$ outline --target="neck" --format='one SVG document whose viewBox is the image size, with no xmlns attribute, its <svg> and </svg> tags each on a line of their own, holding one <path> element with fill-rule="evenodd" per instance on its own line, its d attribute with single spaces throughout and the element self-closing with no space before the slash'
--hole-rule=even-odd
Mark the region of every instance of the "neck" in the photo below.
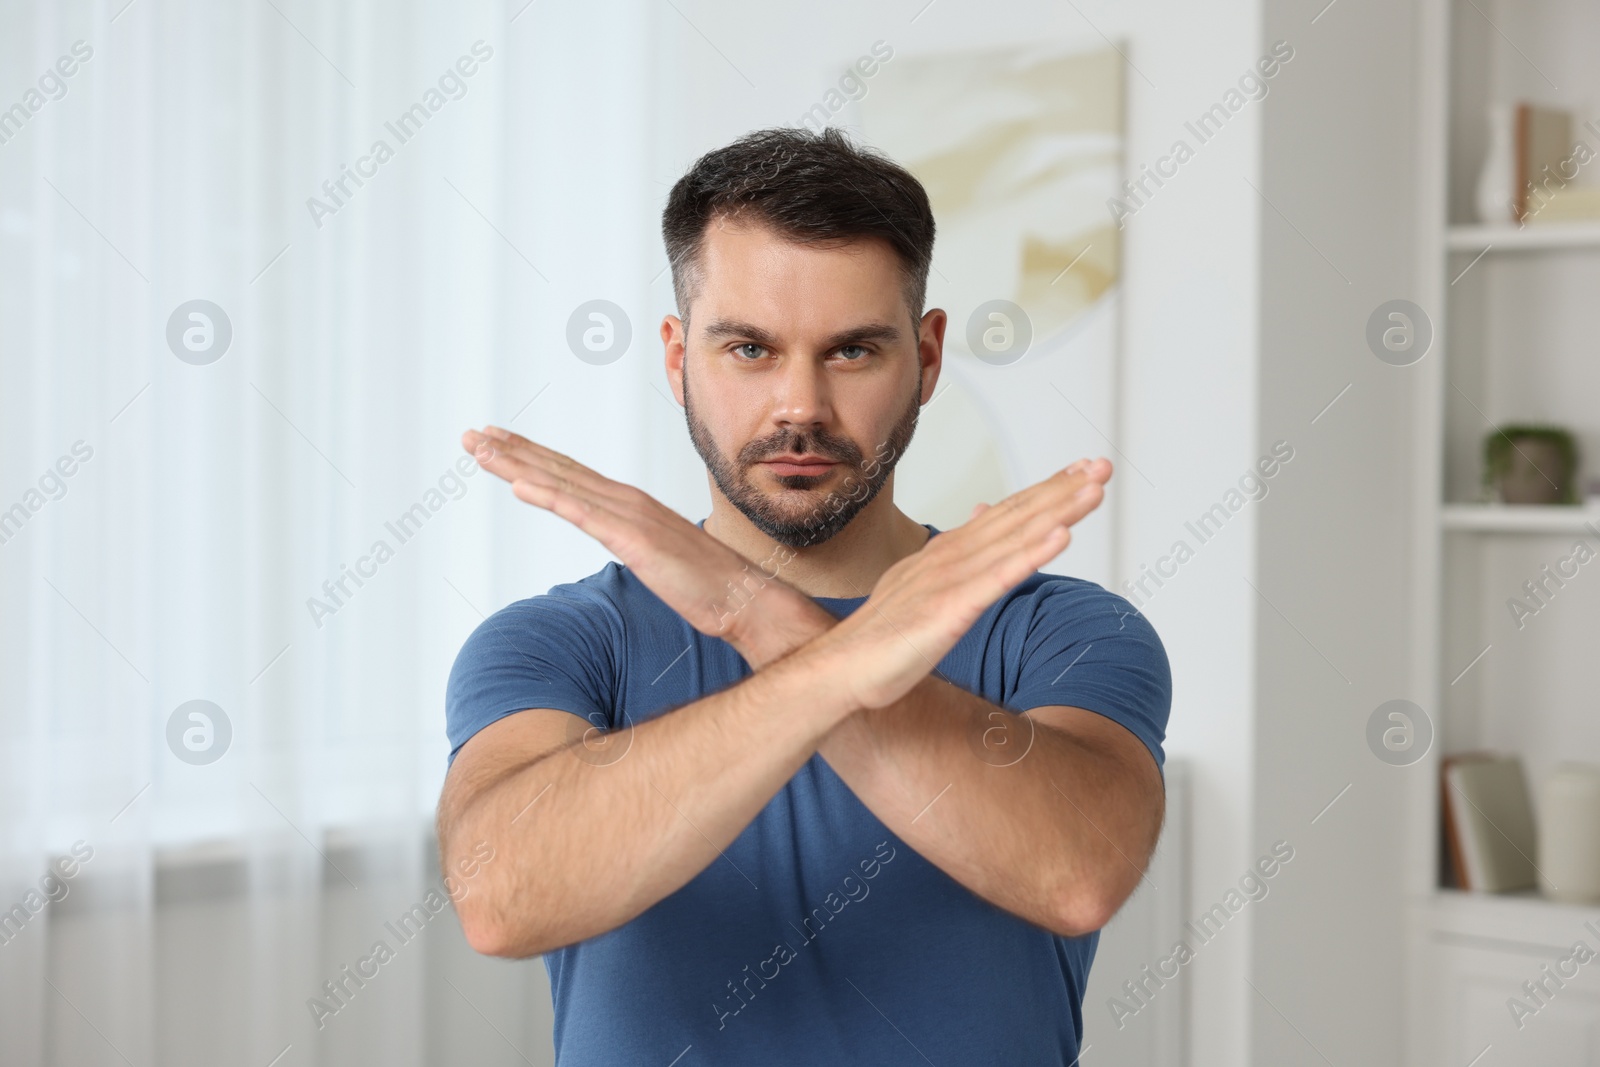
<svg viewBox="0 0 1600 1067">
<path fill-rule="evenodd" d="M 853 598 L 867 596 L 885 571 L 893 564 L 921 549 L 930 535 L 926 528 L 900 511 L 893 503 L 893 474 L 874 498 L 847 526 L 828 541 L 792 550 L 793 558 L 783 566 L 779 578 L 811 597 Z M 712 512 L 704 524 L 705 531 L 752 562 L 769 560 L 779 544 L 753 524 L 720 493 L 711 481 Z"/>
</svg>

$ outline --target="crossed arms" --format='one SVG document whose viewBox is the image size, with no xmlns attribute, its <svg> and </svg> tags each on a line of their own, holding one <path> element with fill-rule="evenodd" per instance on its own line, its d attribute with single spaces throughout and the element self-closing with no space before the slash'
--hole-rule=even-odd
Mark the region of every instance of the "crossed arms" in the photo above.
<svg viewBox="0 0 1600 1067">
<path fill-rule="evenodd" d="M 680 888 L 719 856 L 813 753 L 819 753 L 869 810 L 905 842 L 972 892 L 1037 925 L 1068 937 L 1101 928 L 1137 885 L 1159 832 L 1165 797 L 1157 765 L 1143 742 L 1109 718 L 1072 706 L 1039 707 L 1019 717 L 930 673 L 990 605 L 1066 547 L 1072 525 L 1100 503 L 1110 464 L 1082 461 L 974 515 L 886 570 L 863 605 L 842 621 L 790 585 L 771 578 L 739 612 L 727 616 L 713 603 L 749 561 L 654 499 L 515 434 L 465 434 L 463 443 L 522 500 L 551 511 L 603 542 L 645 585 L 701 632 L 724 638 L 754 671 L 736 685 L 605 738 L 626 756 L 610 761 L 573 758 L 572 713 L 536 707 L 496 720 L 464 743 L 446 779 L 438 814 L 441 862 L 448 871 L 486 839 L 498 852 L 456 906 L 469 943 L 479 952 L 512 958 L 535 955 L 612 930 Z M 972 741 L 998 732 L 1015 761 L 979 759 Z"/>
</svg>

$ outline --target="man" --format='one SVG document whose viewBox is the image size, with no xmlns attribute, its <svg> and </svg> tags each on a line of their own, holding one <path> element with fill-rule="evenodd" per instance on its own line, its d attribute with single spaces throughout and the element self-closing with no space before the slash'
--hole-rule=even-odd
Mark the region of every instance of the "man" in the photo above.
<svg viewBox="0 0 1600 1067">
<path fill-rule="evenodd" d="M 621 561 L 495 613 L 468 637 L 448 681 L 447 729 L 454 750 L 438 813 L 445 871 L 463 869 L 475 844 L 495 848 L 457 908 L 470 945 L 498 957 L 543 955 L 553 986 L 557 1061 L 567 1067 L 608 1064 L 1073 1064 L 1080 1053 L 1084 983 L 1100 929 L 1137 885 L 1159 832 L 1164 798 L 1160 764 L 1172 682 L 1164 649 L 1147 620 L 1095 583 L 1037 572 L 1069 544 L 1070 526 L 1099 505 L 1112 467 L 1103 459 L 1079 462 L 942 532 L 895 508 L 892 473 L 939 378 L 946 312 L 922 309 L 935 227 L 927 196 L 910 173 L 831 130 L 762 130 L 701 158 L 671 191 L 663 223 L 679 315 L 663 319 L 666 370 L 711 483 L 712 513 L 698 524 L 550 449 L 492 426 L 462 442 L 523 501 L 575 523 Z"/>
</svg>

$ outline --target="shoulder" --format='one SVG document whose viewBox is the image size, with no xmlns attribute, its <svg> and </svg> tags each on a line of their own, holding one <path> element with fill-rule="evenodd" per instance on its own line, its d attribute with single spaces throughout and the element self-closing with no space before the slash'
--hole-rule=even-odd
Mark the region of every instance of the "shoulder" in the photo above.
<svg viewBox="0 0 1600 1067">
<path fill-rule="evenodd" d="M 591 653 L 621 642 L 624 614 L 640 583 L 615 562 L 578 581 L 554 585 L 545 593 L 512 602 L 487 617 L 469 634 L 455 662 L 458 671 L 486 661 L 509 658 L 513 660 L 532 655 L 542 658 L 558 647 L 568 653 L 578 652 Z"/>
<path fill-rule="evenodd" d="M 1042 628 L 1057 633 L 1067 629 L 1076 637 L 1086 639 L 1119 639 L 1147 645 L 1165 661 L 1165 650 L 1151 621 L 1126 598 L 1090 580 L 1038 571 L 1008 594 L 1007 609 L 1027 620 L 1030 630 Z"/>
<path fill-rule="evenodd" d="M 469 635 L 454 660 L 446 687 L 446 718 L 452 758 L 464 742 L 483 727 L 503 716 L 533 707 L 571 711 L 596 723 L 611 723 L 626 634 L 624 618 L 635 596 L 630 587 L 640 584 L 614 562 L 590 577 L 552 587 L 547 593 L 510 603 L 482 621 Z"/>
<path fill-rule="evenodd" d="M 1103 714 L 1127 727 L 1147 745 L 1159 766 L 1165 761 L 1162 746 L 1172 703 L 1173 685 L 1168 655 L 1152 623 L 1125 598 L 1089 580 L 1038 572 L 1012 590 L 999 624 L 1007 628 L 1002 644 L 1016 650 L 1017 686 L 1009 699 L 1019 710 L 1066 704 Z"/>
<path fill-rule="evenodd" d="M 629 584 L 638 585 L 619 564 L 612 562 L 594 574 L 575 581 L 554 585 L 547 592 L 511 602 L 486 618 L 479 629 L 496 624 L 522 626 L 543 624 L 554 620 L 607 626 L 612 619 L 619 618 L 630 593 Z"/>
</svg>

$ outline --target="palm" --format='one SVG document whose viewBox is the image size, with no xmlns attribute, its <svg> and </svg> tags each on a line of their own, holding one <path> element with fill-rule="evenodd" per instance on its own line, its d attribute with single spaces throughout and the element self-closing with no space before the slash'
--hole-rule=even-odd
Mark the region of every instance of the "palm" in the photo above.
<svg viewBox="0 0 1600 1067">
<path fill-rule="evenodd" d="M 518 499 L 545 509 L 572 523 L 604 545 L 665 603 L 700 632 L 712 636 L 723 636 L 736 603 L 730 601 L 728 584 L 747 577 L 747 560 L 642 490 L 604 476 L 561 454 L 513 433 L 498 437 L 469 430 L 462 438 L 464 448 L 478 456 L 481 466 L 509 482 Z"/>
<path fill-rule="evenodd" d="M 993 603 L 1059 553 L 1070 543 L 1070 526 L 1094 510 L 1103 498 L 1103 485 L 1112 473 L 1108 460 L 1071 466 L 991 507 L 980 506 L 969 521 L 930 540 L 920 552 L 899 561 L 883 574 L 867 601 L 830 635 L 850 652 L 851 684 L 860 704 L 882 708 L 900 698 L 933 669 Z"/>
</svg>

